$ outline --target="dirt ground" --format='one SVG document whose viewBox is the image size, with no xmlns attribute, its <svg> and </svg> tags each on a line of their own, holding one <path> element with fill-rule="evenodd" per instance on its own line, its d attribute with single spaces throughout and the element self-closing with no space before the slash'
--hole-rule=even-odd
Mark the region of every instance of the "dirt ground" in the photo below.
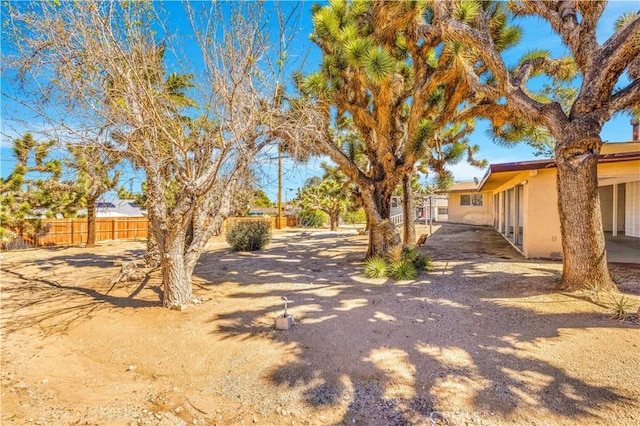
<svg viewBox="0 0 640 426">
<path fill-rule="evenodd" d="M 2 344 L 1 423 L 53 425 L 87 424 L 108 425 L 264 424 L 269 425 L 403 425 L 407 424 L 640 425 L 640 328 L 635 322 L 610 320 L 610 295 L 602 294 L 597 304 L 583 299 L 584 295 L 559 293 L 552 290 L 562 268 L 558 262 L 524 260 L 491 229 L 446 224 L 436 229 L 421 251 L 433 258 L 435 268 L 406 283 L 363 277 L 361 260 L 366 248 L 366 238 L 348 230 L 335 233 L 292 230 L 275 234 L 272 244 L 262 252 L 233 253 L 221 238 L 211 240 L 195 271 L 195 295 L 207 301 L 181 312 L 160 308 L 158 270 L 143 281 L 110 286 L 110 278 L 118 271 L 120 262 L 143 256 L 144 242 L 112 242 L 88 251 L 80 246 L 2 253 L 1 298 Z M 635 313 L 640 303 L 640 267 L 612 264 L 612 272 Z M 281 296 L 289 297 L 297 325 L 286 331 L 274 331 L 274 319 L 284 311 Z"/>
</svg>

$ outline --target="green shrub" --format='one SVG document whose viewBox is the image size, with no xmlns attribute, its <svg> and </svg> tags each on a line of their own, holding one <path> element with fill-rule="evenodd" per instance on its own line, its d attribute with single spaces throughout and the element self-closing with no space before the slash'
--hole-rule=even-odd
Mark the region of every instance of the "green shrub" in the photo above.
<svg viewBox="0 0 640 426">
<path fill-rule="evenodd" d="M 389 268 L 389 273 L 391 277 L 396 280 L 411 280 L 417 278 L 417 271 L 413 264 L 406 260 L 401 260 L 391 264 Z"/>
<path fill-rule="evenodd" d="M 250 251 L 259 250 L 265 247 L 271 240 L 271 232 L 269 228 L 269 223 L 265 221 L 250 221 L 246 222 L 238 222 L 226 233 L 226 241 L 232 246 L 235 251 Z"/>
<path fill-rule="evenodd" d="M 317 228 L 322 227 L 327 221 L 327 215 L 319 210 L 304 210 L 299 213 L 299 222 L 302 227 Z"/>
<path fill-rule="evenodd" d="M 420 255 L 417 247 L 413 246 L 401 247 L 403 246 L 392 247 L 386 254 L 385 257 L 375 256 L 368 259 L 365 263 L 364 273 L 367 278 L 378 278 L 386 276 L 390 277 L 396 280 L 411 280 L 416 278 L 419 271 L 426 270 L 428 271 L 432 269 L 431 259 L 426 256 Z"/>
<path fill-rule="evenodd" d="M 374 256 L 370 258 L 365 262 L 364 273 L 367 278 L 381 278 L 387 276 L 388 272 L 388 267 L 387 263 L 385 259 L 379 256 Z"/>
<path fill-rule="evenodd" d="M 402 258 L 410 262 L 415 263 L 419 257 L 419 252 L 417 247 L 415 246 L 405 246 L 403 249 L 403 254 Z"/>
<path fill-rule="evenodd" d="M 420 271 L 424 270 L 429 271 L 433 269 L 432 261 L 429 257 L 421 255 L 418 255 L 412 263 L 417 270 Z"/>
</svg>

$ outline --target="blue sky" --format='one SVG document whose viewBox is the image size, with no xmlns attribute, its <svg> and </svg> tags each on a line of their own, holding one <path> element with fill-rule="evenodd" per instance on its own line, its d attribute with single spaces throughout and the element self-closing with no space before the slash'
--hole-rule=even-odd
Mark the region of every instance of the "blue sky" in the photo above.
<svg viewBox="0 0 640 426">
<path fill-rule="evenodd" d="M 546 22 L 537 18 L 520 18 L 517 22 L 523 29 L 523 39 L 519 45 L 504 54 L 507 64 L 515 64 L 522 53 L 534 49 L 546 49 L 551 51 L 553 56 L 561 56 L 568 52 Z M 497 163 L 532 160 L 536 158 L 532 149 L 523 143 L 509 149 L 495 144 L 486 136 L 487 123 L 478 122 L 476 130 L 471 136 L 471 141 L 480 146 L 478 158 L 487 160 L 491 163 Z M 298 34 L 288 54 L 294 59 L 306 58 L 303 70 L 310 73 L 317 69 L 321 60 L 319 49 L 309 41 L 308 35 L 312 28 L 310 9 L 314 2 L 307 1 L 302 4 L 303 14 L 302 19 L 297 24 Z M 15 107 L 3 96 L 1 100 L 2 127 L 0 137 L 0 172 L 3 178 L 9 174 L 14 163 L 11 157 L 10 141 L 20 130 L 12 120 Z M 318 164 L 324 159 L 317 159 L 303 165 L 295 164 L 291 159 L 285 159 L 283 163 L 284 199 L 291 199 L 298 188 L 310 177 L 323 174 Z M 625 12 L 638 11 L 639 1 L 620 0 L 609 3 L 599 23 L 598 30 L 599 42 L 612 35 L 615 20 Z M 630 140 L 631 128 L 628 116 L 619 114 L 604 126 L 601 136 L 605 141 L 620 142 Z M 277 192 L 277 169 L 275 160 L 271 160 L 255 169 L 260 186 L 274 202 Z M 451 167 L 456 180 L 469 180 L 475 177 L 481 178 L 486 170 L 475 168 L 465 163 Z M 122 180 L 125 187 L 137 190 L 143 173 L 126 170 Z M 185 24 L 183 16 L 171 20 L 177 29 Z M 11 89 L 9 82 L 5 80 L 3 75 L 2 88 L 3 92 Z M 165 5 L 174 14 L 177 6 L 168 1 Z M 292 65 L 300 67 L 300 61 Z"/>
</svg>

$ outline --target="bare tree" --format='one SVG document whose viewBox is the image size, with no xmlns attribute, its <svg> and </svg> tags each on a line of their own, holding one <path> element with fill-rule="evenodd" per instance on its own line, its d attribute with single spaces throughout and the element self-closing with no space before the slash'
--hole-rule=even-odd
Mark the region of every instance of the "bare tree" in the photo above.
<svg viewBox="0 0 640 426">
<path fill-rule="evenodd" d="M 527 56 L 514 70 L 507 67 L 491 37 L 492 31 L 487 19 L 495 9 L 506 5 L 497 3 L 483 10 L 478 2 L 478 12 L 472 26 L 455 18 L 452 4 L 448 2 L 434 2 L 435 15 L 434 30 L 441 30 L 444 36 L 475 48 L 483 63 L 491 73 L 492 79 L 481 82 L 473 72 L 464 72 L 465 77 L 476 93 L 480 101 L 474 113 L 491 119 L 498 132 L 510 122 L 518 121 L 545 126 L 556 141 L 557 187 L 563 251 L 563 271 L 560 287 L 569 290 L 597 287 L 605 290 L 616 288 L 608 270 L 598 191 L 597 164 L 602 142 L 600 134 L 603 124 L 619 111 L 638 109 L 640 102 L 640 14 L 630 14 L 618 23 L 616 32 L 602 43 L 597 42 L 596 27 L 606 5 L 604 1 L 521 1 L 508 3 L 515 15 L 531 15 L 540 17 L 549 23 L 571 55 L 570 59 L 551 59 L 546 51 Z M 561 102 L 543 102 L 528 90 L 527 83 L 532 76 L 546 75 L 557 80 L 576 71 L 581 75 L 581 86 L 568 112 L 563 111 Z"/>
<path fill-rule="evenodd" d="M 11 27 L 20 53 L 14 63 L 23 81 L 30 77 L 41 95 L 66 99 L 69 107 L 106 124 L 112 139 L 128 159 L 144 170 L 151 230 L 156 239 L 161 257 L 164 306 L 179 309 L 195 301 L 191 281 L 193 271 L 207 241 L 232 210 L 235 190 L 257 153 L 271 142 L 267 130 L 270 111 L 277 103 L 276 87 L 268 83 L 276 68 L 269 63 L 283 59 L 268 55 L 269 41 L 264 8 L 254 3 L 227 4 L 213 3 L 184 4 L 184 11 L 193 25 L 192 34 L 170 37 L 170 30 L 159 31 L 168 20 L 160 4 L 140 2 L 120 3 L 100 2 L 44 4 L 31 8 L 27 6 L 11 11 Z M 187 49 L 193 55 L 193 46 L 198 46 L 200 55 L 189 73 L 177 68 Z"/>
</svg>

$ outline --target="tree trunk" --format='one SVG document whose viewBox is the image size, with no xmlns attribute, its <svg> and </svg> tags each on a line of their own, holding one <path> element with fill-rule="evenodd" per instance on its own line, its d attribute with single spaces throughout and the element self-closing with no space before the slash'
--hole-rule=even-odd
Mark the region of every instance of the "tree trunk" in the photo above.
<svg viewBox="0 0 640 426">
<path fill-rule="evenodd" d="M 86 247 L 95 247 L 96 239 L 96 197 L 87 198 L 87 236 Z"/>
<path fill-rule="evenodd" d="M 151 217 L 151 213 L 149 211 L 149 220 L 147 241 L 145 254 L 144 255 L 145 266 L 148 268 L 155 268 L 159 266 L 161 262 L 160 249 L 157 239 L 156 233 L 154 232 L 153 225 Z"/>
<path fill-rule="evenodd" d="M 174 308 L 181 309 L 182 307 L 193 303 L 194 298 L 192 289 L 191 276 L 186 272 L 184 255 L 186 235 L 185 231 L 181 229 L 173 229 L 167 231 L 165 250 L 161 265 L 162 269 L 163 293 L 163 306 L 170 308 Z"/>
<path fill-rule="evenodd" d="M 400 237 L 394 225 L 390 219 L 390 203 L 393 187 L 382 188 L 378 187 L 371 191 L 363 191 L 363 199 L 368 220 L 369 232 L 369 243 L 366 258 L 377 256 L 383 256 L 392 248 L 401 244 Z"/>
<path fill-rule="evenodd" d="M 415 207 L 413 197 L 413 190 L 411 185 L 412 179 L 412 175 L 410 174 L 403 177 L 403 196 L 404 200 L 403 217 L 403 241 L 404 245 L 415 245 L 416 241 L 416 236 L 415 219 L 416 221 Z"/>
<path fill-rule="evenodd" d="M 339 215 L 339 211 L 331 211 L 329 215 L 330 221 L 330 230 L 335 232 L 338 228 Z"/>
<path fill-rule="evenodd" d="M 571 150 L 557 151 L 556 158 L 558 169 L 557 186 L 563 253 L 563 271 L 559 288 L 568 291 L 595 289 L 607 291 L 617 288 L 611 277 L 608 268 L 598 191 L 597 166 L 600 144 L 589 141 L 578 141 L 575 143 L 562 145 L 571 146 Z"/>
</svg>

